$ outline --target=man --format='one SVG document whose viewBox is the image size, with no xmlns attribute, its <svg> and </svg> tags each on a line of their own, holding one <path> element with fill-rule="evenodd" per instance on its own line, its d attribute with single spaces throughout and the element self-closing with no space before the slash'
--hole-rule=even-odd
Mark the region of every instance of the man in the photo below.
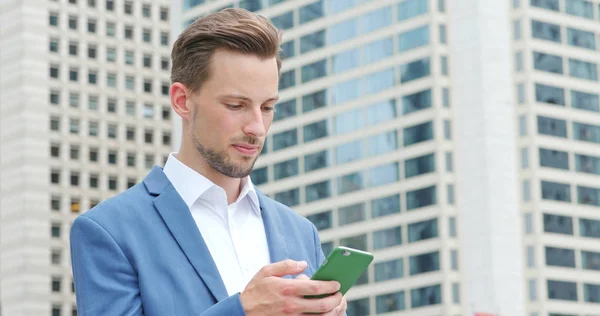
<svg viewBox="0 0 600 316">
<path fill-rule="evenodd" d="M 308 280 L 324 259 L 318 235 L 314 225 L 285 206 L 268 198 L 253 187 L 249 175 L 260 152 L 273 117 L 273 107 L 278 98 L 278 83 L 281 64 L 279 54 L 280 34 L 267 19 L 241 9 L 228 9 L 197 20 L 180 35 L 172 51 L 172 84 L 170 92 L 173 109 L 182 119 L 182 141 L 179 153 L 170 155 L 163 169 L 155 167 L 141 183 L 99 205 L 76 219 L 71 230 L 71 253 L 79 316 L 146 315 L 150 316 L 195 315 L 299 315 L 307 313 L 326 315 L 344 315 L 347 304 L 339 292 L 339 283 Z M 319 299 L 305 299 L 305 295 L 333 294 Z"/>
</svg>

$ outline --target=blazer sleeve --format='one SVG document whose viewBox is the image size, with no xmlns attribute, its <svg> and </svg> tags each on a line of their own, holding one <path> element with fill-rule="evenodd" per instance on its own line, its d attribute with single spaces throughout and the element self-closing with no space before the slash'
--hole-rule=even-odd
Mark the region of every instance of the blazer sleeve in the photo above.
<svg viewBox="0 0 600 316">
<path fill-rule="evenodd" d="M 136 271 L 116 241 L 104 228 L 91 218 L 81 215 L 74 221 L 70 233 L 70 239 L 71 257 L 78 312 L 81 316 L 125 315 L 131 316 L 144 315 L 140 296 Z"/>
</svg>

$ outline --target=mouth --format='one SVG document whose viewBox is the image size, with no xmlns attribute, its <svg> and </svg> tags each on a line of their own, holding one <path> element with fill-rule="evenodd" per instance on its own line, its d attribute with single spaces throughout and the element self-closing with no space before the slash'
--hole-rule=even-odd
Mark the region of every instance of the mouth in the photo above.
<svg viewBox="0 0 600 316">
<path fill-rule="evenodd" d="M 237 151 L 243 155 L 251 156 L 255 155 L 258 151 L 259 147 L 258 146 L 243 144 L 236 144 L 232 145 Z"/>
</svg>

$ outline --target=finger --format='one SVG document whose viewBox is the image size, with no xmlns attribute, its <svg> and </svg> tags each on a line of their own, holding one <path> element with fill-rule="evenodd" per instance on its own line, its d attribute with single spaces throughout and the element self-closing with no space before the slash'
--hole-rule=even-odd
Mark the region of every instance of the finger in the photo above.
<svg viewBox="0 0 600 316">
<path fill-rule="evenodd" d="M 301 274 L 297 276 L 296 279 L 297 280 L 307 280 L 311 279 L 306 275 L 304 274 Z"/>
<path fill-rule="evenodd" d="M 301 304 L 305 306 L 303 309 L 305 313 L 321 313 L 324 315 L 333 316 L 337 316 L 342 298 L 342 294 L 338 292 L 333 295 L 324 298 L 318 299 L 304 299 Z"/>
<path fill-rule="evenodd" d="M 296 261 L 289 259 L 270 264 L 265 266 L 257 273 L 255 277 L 262 278 L 270 277 L 271 276 L 282 277 L 286 275 L 298 274 L 302 272 L 306 269 L 307 265 L 307 261 Z"/>
<path fill-rule="evenodd" d="M 283 287 L 287 289 L 284 293 L 285 295 L 298 296 L 313 296 L 333 294 L 339 291 L 341 285 L 336 281 L 324 281 L 297 279 L 292 280 L 283 280 L 284 283 Z"/>
<path fill-rule="evenodd" d="M 347 309 L 347 301 L 345 295 L 344 296 L 342 299 L 342 302 L 339 307 L 339 312 L 337 316 L 344 316 Z"/>
</svg>

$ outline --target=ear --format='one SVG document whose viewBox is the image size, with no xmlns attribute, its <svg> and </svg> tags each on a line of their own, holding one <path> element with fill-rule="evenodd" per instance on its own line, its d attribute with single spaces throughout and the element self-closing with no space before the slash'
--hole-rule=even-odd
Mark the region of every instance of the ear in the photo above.
<svg viewBox="0 0 600 316">
<path fill-rule="evenodd" d="M 191 91 L 183 84 L 179 82 L 176 82 L 171 85 L 170 92 L 171 103 L 174 110 L 184 121 L 189 121 L 192 117 L 193 109 L 189 106 L 187 102 L 191 97 Z"/>
</svg>

